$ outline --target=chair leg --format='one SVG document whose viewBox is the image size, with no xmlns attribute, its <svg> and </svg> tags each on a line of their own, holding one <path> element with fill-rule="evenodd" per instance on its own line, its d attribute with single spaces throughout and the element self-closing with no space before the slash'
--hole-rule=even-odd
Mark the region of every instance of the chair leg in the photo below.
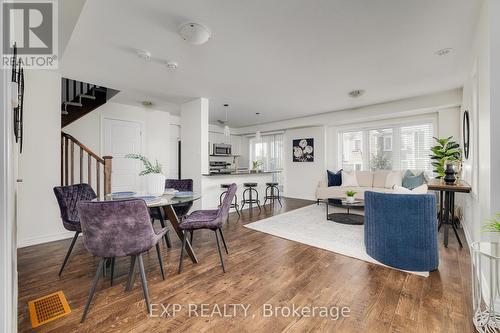
<svg viewBox="0 0 500 333">
<path fill-rule="evenodd" d="M 226 252 L 227 255 L 228 253 L 228 251 L 226 243 L 224 238 L 223 233 L 221 228 L 217 229 L 219 230 L 222 241 Z"/>
<path fill-rule="evenodd" d="M 259 209 L 259 214 L 262 210 L 260 204 L 258 193 L 257 189 L 256 191 L 255 189 L 256 195 L 256 202 Z"/>
<path fill-rule="evenodd" d="M 77 240 L 80 233 L 80 232 L 76 231 L 69 248 L 65 257 L 62 265 L 58 274 L 60 276 L 62 273 L 71 253 L 76 241 Z"/>
<path fill-rule="evenodd" d="M 104 264 L 102 272 L 104 278 L 105 278 L 107 273 L 107 269 L 108 259 L 110 258 L 105 258 L 104 260 Z"/>
<path fill-rule="evenodd" d="M 135 273 L 135 267 L 136 257 L 134 254 L 132 257 L 131 255 L 131 260 L 130 265 L 128 278 L 126 287 L 125 291 L 130 291 L 132 288 L 134 283 Z"/>
<path fill-rule="evenodd" d="M 264 203 L 263 205 L 265 206 L 268 199 L 268 192 L 269 186 L 267 186 L 265 190 L 265 198 Z"/>
<path fill-rule="evenodd" d="M 161 254 L 161 252 L 160 247 L 158 242 L 156 245 L 156 250 L 159 262 L 161 274 L 163 280 L 165 280 L 165 276 L 164 271 L 163 262 Z"/>
<path fill-rule="evenodd" d="M 278 192 L 277 197 L 278 201 L 281 207 L 282 207 L 281 198 L 280 191 L 278 187 L 277 189 L 277 194 Z"/>
<path fill-rule="evenodd" d="M 155 208 L 158 210 L 158 214 L 161 227 L 164 228 L 165 228 L 165 219 L 161 208 L 157 207 Z M 172 247 L 171 242 L 169 235 L 169 233 L 167 232 L 164 237 L 167 248 L 171 248 Z"/>
<path fill-rule="evenodd" d="M 194 230 L 191 230 L 190 233 L 190 243 L 192 247 L 193 245 L 193 240 Z"/>
<path fill-rule="evenodd" d="M 225 272 L 225 268 L 223 259 L 222 254 L 220 247 L 219 239 L 218 237 L 217 230 L 214 230 L 218 251 L 220 258 L 221 263 L 224 274 Z"/>
<path fill-rule="evenodd" d="M 167 231 L 167 232 L 164 237 L 166 242 L 167 248 L 172 248 L 171 240 L 169 235 L 169 231 L 171 230 Z"/>
<path fill-rule="evenodd" d="M 142 256 L 142 254 L 139 254 L 138 257 L 140 271 L 141 279 L 142 286 L 148 314 L 150 313 L 150 302 L 148 288 L 147 283 L 144 266 Z"/>
<path fill-rule="evenodd" d="M 110 285 L 113 286 L 114 274 L 115 258 L 114 256 L 111 260 L 110 277 Z"/>
<path fill-rule="evenodd" d="M 187 232 L 186 229 L 183 233 L 182 245 L 181 247 L 180 260 L 179 264 L 178 273 L 180 274 L 182 270 L 183 258 L 185 248 L 187 239 Z"/>
<path fill-rule="evenodd" d="M 81 323 L 83 323 L 86 317 L 93 297 L 95 292 L 96 287 L 98 282 L 105 262 L 105 258 L 100 258 L 94 279 L 91 286 L 89 293 L 88 299 L 84 309 L 84 311 L 81 319 Z"/>
<path fill-rule="evenodd" d="M 234 207 L 239 217 L 241 217 L 241 215 L 239 209 L 238 199 L 236 195 L 235 196 L 235 200 Z"/>
</svg>

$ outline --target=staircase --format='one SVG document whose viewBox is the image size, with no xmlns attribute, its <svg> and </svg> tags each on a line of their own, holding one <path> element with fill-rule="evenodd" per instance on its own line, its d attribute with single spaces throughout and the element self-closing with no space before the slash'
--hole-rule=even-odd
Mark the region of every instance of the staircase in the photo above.
<svg viewBox="0 0 500 333">
<path fill-rule="evenodd" d="M 66 78 L 62 78 L 62 87 L 61 122 L 62 129 L 63 128 L 102 105 L 119 92 L 120 91 L 112 89 Z"/>
<path fill-rule="evenodd" d="M 98 197 L 101 197 L 101 192 L 106 195 L 111 193 L 111 182 L 112 160 L 112 156 L 106 156 L 100 157 L 87 147 L 72 136 L 61 131 L 61 186 L 72 185 L 78 183 L 86 183 L 93 187 Z"/>
</svg>

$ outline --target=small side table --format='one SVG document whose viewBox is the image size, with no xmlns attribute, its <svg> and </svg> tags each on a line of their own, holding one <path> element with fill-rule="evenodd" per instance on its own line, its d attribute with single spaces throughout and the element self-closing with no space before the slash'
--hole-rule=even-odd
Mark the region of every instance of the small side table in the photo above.
<svg viewBox="0 0 500 333">
<path fill-rule="evenodd" d="M 478 332 L 496 332 L 500 331 L 500 309 L 496 309 L 495 306 L 500 300 L 500 283 L 498 270 L 500 261 L 500 244 L 497 242 L 475 242 L 471 244 L 472 272 L 472 276 L 473 318 L 473 322 Z M 484 270 L 489 272 L 488 276 L 484 276 L 482 268 L 488 268 Z"/>
<path fill-rule="evenodd" d="M 463 247 L 461 240 L 458 234 L 457 227 L 455 220 L 454 211 L 455 193 L 471 193 L 471 186 L 465 182 L 461 181 L 457 184 L 452 185 L 448 185 L 439 180 L 431 180 L 428 184 L 428 190 L 440 191 L 440 203 L 439 222 L 438 231 L 444 224 L 444 246 L 448 247 L 448 231 L 450 224 L 461 247 Z M 443 204 L 444 206 L 444 215 L 443 212 Z"/>
</svg>

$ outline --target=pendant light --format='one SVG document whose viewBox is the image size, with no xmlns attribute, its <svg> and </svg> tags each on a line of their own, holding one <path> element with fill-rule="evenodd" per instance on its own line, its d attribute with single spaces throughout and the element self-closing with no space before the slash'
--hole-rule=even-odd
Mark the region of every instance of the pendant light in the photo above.
<svg viewBox="0 0 500 333">
<path fill-rule="evenodd" d="M 224 104 L 225 110 L 225 118 L 224 135 L 227 137 L 231 136 L 230 135 L 230 129 L 228 125 L 227 126 L 228 116 L 228 104 Z"/>
</svg>

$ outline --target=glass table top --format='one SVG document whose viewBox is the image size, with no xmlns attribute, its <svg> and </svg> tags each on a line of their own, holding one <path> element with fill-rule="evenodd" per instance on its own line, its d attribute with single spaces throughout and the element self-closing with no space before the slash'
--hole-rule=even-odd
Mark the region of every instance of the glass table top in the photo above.
<svg viewBox="0 0 500 333">
<path fill-rule="evenodd" d="M 117 195 L 109 194 L 101 198 L 97 198 L 92 201 L 108 201 L 127 200 L 135 198 L 139 199 L 143 199 L 146 203 L 148 207 L 158 207 L 192 202 L 197 200 L 201 198 L 201 195 L 197 193 L 193 193 L 190 195 L 184 195 L 177 197 L 173 194 L 164 194 L 161 196 L 151 196 L 146 193 L 136 192 L 138 193 L 132 192 L 127 195 Z"/>
</svg>

